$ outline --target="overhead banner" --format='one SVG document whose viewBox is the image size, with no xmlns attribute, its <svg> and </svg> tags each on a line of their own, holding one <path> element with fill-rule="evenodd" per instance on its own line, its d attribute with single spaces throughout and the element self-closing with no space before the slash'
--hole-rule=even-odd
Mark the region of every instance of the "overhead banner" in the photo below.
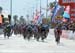
<svg viewBox="0 0 75 53">
<path fill-rule="evenodd" d="M 74 4 L 75 2 L 75 0 L 59 0 L 59 4 L 62 5 L 67 5 Z"/>
<path fill-rule="evenodd" d="M 60 0 L 58 1 L 59 5 L 64 6 L 65 6 L 65 7 L 69 5 L 70 7 L 70 16 L 71 20 L 75 21 L 75 0 Z"/>
</svg>

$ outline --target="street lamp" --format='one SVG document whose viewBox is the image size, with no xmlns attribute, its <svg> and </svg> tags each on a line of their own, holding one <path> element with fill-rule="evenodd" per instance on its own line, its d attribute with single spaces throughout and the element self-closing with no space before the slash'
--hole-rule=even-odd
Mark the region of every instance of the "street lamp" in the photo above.
<svg viewBox="0 0 75 53">
<path fill-rule="evenodd" d="M 45 5 L 47 5 L 46 10 L 46 17 L 47 19 L 48 9 L 48 0 L 47 0 L 47 4 Z"/>
</svg>

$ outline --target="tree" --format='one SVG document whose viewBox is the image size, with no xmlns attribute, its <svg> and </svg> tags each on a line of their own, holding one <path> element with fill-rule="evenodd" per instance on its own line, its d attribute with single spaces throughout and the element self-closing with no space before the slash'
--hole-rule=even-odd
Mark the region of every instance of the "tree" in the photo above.
<svg viewBox="0 0 75 53">
<path fill-rule="evenodd" d="M 17 24 L 18 16 L 19 15 L 14 15 L 13 18 L 15 24 Z"/>
<path fill-rule="evenodd" d="M 11 15 L 8 15 L 9 22 L 11 25 Z"/>
<path fill-rule="evenodd" d="M 20 22 L 20 24 L 24 24 L 26 22 L 23 16 L 21 16 L 19 20 Z"/>
<path fill-rule="evenodd" d="M 0 15 L 2 12 L 3 8 L 1 6 L 0 9 Z"/>
<path fill-rule="evenodd" d="M 50 8 L 53 8 L 55 6 L 56 2 L 52 2 L 49 4 Z"/>
</svg>

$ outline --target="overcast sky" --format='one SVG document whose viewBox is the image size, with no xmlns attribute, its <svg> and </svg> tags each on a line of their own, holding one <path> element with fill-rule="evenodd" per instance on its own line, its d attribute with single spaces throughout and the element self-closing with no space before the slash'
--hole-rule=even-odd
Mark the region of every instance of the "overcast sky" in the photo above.
<svg viewBox="0 0 75 53">
<path fill-rule="evenodd" d="M 21 15 L 26 16 L 26 14 L 27 14 L 31 15 L 33 11 L 33 6 L 35 11 L 36 7 L 36 3 L 38 7 L 38 10 L 40 5 L 40 0 L 12 0 L 12 13 L 15 15 L 16 14 L 20 16 Z M 2 6 L 4 10 L 5 11 L 7 11 L 5 12 L 9 14 L 10 12 L 10 0 L 0 0 L 0 6 Z M 42 6 L 42 8 L 45 8 L 46 6 L 47 0 L 41 0 Z M 48 4 L 50 2 L 56 1 L 54 0 L 48 0 Z"/>
</svg>

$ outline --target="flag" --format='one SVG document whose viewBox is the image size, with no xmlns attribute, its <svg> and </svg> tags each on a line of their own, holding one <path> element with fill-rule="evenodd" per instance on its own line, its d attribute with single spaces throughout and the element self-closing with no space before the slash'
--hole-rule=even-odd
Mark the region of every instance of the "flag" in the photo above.
<svg viewBox="0 0 75 53">
<path fill-rule="evenodd" d="M 70 6 L 66 6 L 65 11 L 66 12 L 69 14 L 70 14 Z"/>
<path fill-rule="evenodd" d="M 63 17 L 66 18 L 70 18 L 70 15 L 66 12 L 64 12 Z"/>
<path fill-rule="evenodd" d="M 4 15 L 0 15 L 0 24 L 4 23 L 3 22 L 3 17 L 2 16 Z"/>
<path fill-rule="evenodd" d="M 37 24 L 41 24 L 42 22 L 42 21 L 44 14 L 41 14 L 38 19 L 37 22 Z"/>
<path fill-rule="evenodd" d="M 64 8 L 61 6 L 57 4 L 56 4 L 55 8 L 53 10 L 53 14 L 51 18 L 52 18 L 52 22 L 56 23 L 54 22 L 56 22 L 55 17 L 58 16 L 62 15 L 63 11 L 64 13 Z"/>
<path fill-rule="evenodd" d="M 33 22 L 36 23 L 39 17 L 40 12 L 36 9 L 36 11 L 35 15 L 33 19 Z"/>
<path fill-rule="evenodd" d="M 64 18 L 68 18 L 69 20 L 70 16 L 70 6 L 67 6 L 64 12 L 63 16 Z"/>
</svg>

